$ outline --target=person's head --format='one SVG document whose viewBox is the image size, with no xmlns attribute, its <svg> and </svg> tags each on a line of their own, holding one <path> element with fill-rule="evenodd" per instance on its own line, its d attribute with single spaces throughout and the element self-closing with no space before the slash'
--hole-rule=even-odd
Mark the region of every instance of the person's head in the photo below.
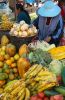
<svg viewBox="0 0 65 100">
<path fill-rule="evenodd" d="M 17 14 L 18 14 L 24 10 L 24 8 L 23 4 L 18 4 L 20 3 L 16 4 L 16 10 Z"/>
<path fill-rule="evenodd" d="M 64 5 L 65 5 L 65 0 L 59 0 L 59 4 Z"/>
</svg>

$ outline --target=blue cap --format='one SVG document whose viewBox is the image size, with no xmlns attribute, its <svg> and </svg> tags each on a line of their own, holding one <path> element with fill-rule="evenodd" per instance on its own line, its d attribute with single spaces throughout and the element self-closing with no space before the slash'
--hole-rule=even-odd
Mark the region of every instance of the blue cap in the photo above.
<svg viewBox="0 0 65 100">
<path fill-rule="evenodd" d="M 29 3 L 34 3 L 36 1 L 34 0 L 25 0 L 25 2 L 31 4 Z"/>
<path fill-rule="evenodd" d="M 37 14 L 44 17 L 54 17 L 60 14 L 61 10 L 61 8 L 59 6 L 54 4 L 54 2 L 50 1 L 46 1 L 42 7 L 38 9 Z"/>
</svg>

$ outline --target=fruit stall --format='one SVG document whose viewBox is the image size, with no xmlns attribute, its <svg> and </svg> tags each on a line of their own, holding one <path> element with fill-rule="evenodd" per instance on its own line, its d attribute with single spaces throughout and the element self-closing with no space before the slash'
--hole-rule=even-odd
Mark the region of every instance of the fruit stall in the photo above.
<svg viewBox="0 0 65 100">
<path fill-rule="evenodd" d="M 61 46 L 57 47 L 56 48 L 54 44 L 51 44 L 51 45 L 44 41 L 41 41 L 43 42 L 37 41 L 36 43 L 32 42 L 33 38 L 36 37 L 37 33 L 37 31 L 36 27 L 32 25 L 30 26 L 23 21 L 17 24 L 18 23 L 13 23 L 13 22 L 9 20 L 8 16 L 4 15 L 3 14 L 0 26 L 0 64 L 0 100 L 65 100 L 65 46 Z M 35 17 L 37 16 L 34 13 Z"/>
</svg>

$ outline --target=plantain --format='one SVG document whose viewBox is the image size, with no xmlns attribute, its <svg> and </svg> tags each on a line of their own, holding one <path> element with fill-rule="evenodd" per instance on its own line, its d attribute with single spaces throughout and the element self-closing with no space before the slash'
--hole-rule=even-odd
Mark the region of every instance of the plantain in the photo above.
<svg viewBox="0 0 65 100">
<path fill-rule="evenodd" d="M 30 100 L 30 92 L 28 88 L 26 88 L 26 89 L 25 99 L 23 100 Z"/>
</svg>

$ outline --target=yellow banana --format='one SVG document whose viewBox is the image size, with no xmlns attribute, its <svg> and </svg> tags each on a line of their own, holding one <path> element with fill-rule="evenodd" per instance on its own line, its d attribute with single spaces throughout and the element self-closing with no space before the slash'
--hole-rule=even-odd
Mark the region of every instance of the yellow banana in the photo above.
<svg viewBox="0 0 65 100">
<path fill-rule="evenodd" d="M 29 72 L 26 72 L 24 76 L 26 77 L 31 73 L 37 68 L 38 64 L 36 64 L 32 66 L 28 71 Z"/>
<path fill-rule="evenodd" d="M 14 80 L 12 81 L 11 81 L 6 84 L 6 89 L 9 85 L 10 86 L 15 83 L 19 81 L 18 80 Z"/>
<path fill-rule="evenodd" d="M 42 69 L 43 68 L 38 66 L 33 72 L 28 75 L 28 78 L 31 78 L 37 75 Z"/>
<path fill-rule="evenodd" d="M 5 86 L 4 92 L 12 92 L 12 90 L 16 88 L 20 85 L 21 85 L 22 81 L 23 80 L 18 80 L 17 82 L 13 83 L 13 84 L 6 87 Z"/>
<path fill-rule="evenodd" d="M 39 71 L 38 76 L 42 77 L 40 76 L 45 76 L 52 75 L 52 73 L 48 71 L 42 71 L 44 72 L 40 72 Z"/>
<path fill-rule="evenodd" d="M 30 92 L 28 88 L 26 88 L 26 91 L 25 100 L 30 100 Z"/>
<path fill-rule="evenodd" d="M 3 100 L 7 100 L 7 99 L 11 100 L 12 98 L 12 96 L 8 93 L 6 93 L 3 99 Z"/>
<path fill-rule="evenodd" d="M 38 76 L 34 78 L 34 81 L 43 81 L 43 82 L 48 80 L 49 79 L 50 81 L 51 75 L 48 76 L 44 76 L 38 77 Z"/>
<path fill-rule="evenodd" d="M 56 85 L 55 83 L 49 83 L 48 85 L 48 82 L 46 86 L 46 83 L 44 86 L 40 86 L 38 89 L 38 92 L 42 92 L 44 90 L 52 87 Z"/>
<path fill-rule="evenodd" d="M 23 92 L 23 93 L 18 100 L 24 100 L 25 96 L 25 92 Z"/>
<path fill-rule="evenodd" d="M 25 88 L 24 86 L 18 94 L 18 98 L 19 97 L 25 92 Z"/>
<path fill-rule="evenodd" d="M 21 91 L 22 87 L 25 87 L 25 84 L 22 84 L 20 85 L 11 92 L 11 95 L 15 96 L 16 95 Z"/>
<path fill-rule="evenodd" d="M 30 84 L 31 86 L 35 86 L 36 82 L 35 81 Z"/>
</svg>

